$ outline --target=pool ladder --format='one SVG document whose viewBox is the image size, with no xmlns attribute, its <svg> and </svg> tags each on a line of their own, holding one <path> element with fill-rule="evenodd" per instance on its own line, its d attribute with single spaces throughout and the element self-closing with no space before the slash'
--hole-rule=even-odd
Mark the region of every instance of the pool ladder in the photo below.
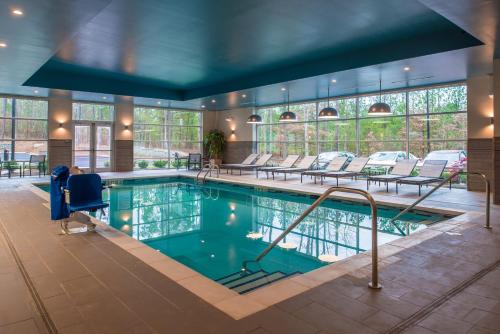
<svg viewBox="0 0 500 334">
<path fill-rule="evenodd" d="M 219 177 L 220 173 L 220 169 L 218 165 L 212 163 L 208 163 L 201 168 L 196 177 L 196 181 L 198 182 L 200 181 L 205 182 L 208 175 L 212 176 L 212 171 L 216 171 L 217 173 L 217 178 Z M 200 176 L 200 175 L 205 171 L 205 173 L 201 179 Z M 205 168 L 209 168 L 206 171 L 205 170 Z"/>
</svg>

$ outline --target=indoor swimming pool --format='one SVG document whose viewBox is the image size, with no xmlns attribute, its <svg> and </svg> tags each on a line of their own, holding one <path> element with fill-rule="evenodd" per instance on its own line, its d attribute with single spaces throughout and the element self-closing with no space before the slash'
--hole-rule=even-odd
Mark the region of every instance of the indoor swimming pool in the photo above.
<svg viewBox="0 0 500 334">
<path fill-rule="evenodd" d="M 105 215 L 97 214 L 97 218 L 211 279 L 224 283 L 226 276 L 240 272 L 243 261 L 253 259 L 308 207 L 317 197 L 303 194 L 212 181 L 199 184 L 188 178 L 172 178 L 138 179 L 107 181 L 111 187 L 103 191 L 104 200 L 111 204 Z M 279 277 L 307 272 L 365 251 L 371 248 L 371 218 L 369 206 L 354 202 L 328 200 L 316 209 L 261 261 L 255 270 L 271 273 L 280 273 Z M 428 224 L 446 218 L 439 215 L 419 212 L 404 215 L 402 221 L 397 221 L 398 228 L 388 221 L 400 211 L 394 208 L 378 207 L 378 242 L 383 244 L 404 236 L 399 229 L 408 234 L 424 228 Z"/>
</svg>

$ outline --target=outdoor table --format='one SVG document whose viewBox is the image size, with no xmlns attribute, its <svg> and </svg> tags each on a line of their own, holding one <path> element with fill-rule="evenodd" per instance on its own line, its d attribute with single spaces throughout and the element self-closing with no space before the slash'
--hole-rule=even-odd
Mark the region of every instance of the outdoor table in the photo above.
<svg viewBox="0 0 500 334">
<path fill-rule="evenodd" d="M 181 160 L 186 160 L 186 169 L 188 168 L 187 164 L 188 156 L 177 156 L 173 159 L 175 159 L 176 169 L 179 170 Z"/>
</svg>

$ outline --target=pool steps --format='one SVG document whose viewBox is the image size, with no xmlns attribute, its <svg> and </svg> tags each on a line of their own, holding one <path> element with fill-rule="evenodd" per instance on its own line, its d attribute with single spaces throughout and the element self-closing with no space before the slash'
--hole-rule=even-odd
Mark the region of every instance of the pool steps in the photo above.
<svg viewBox="0 0 500 334">
<path fill-rule="evenodd" d="M 234 273 L 216 280 L 216 282 L 225 286 L 240 294 L 243 294 L 251 291 L 266 285 L 273 283 L 277 281 L 294 275 L 301 274 L 300 272 L 296 272 L 291 274 L 287 274 L 280 271 L 269 273 L 263 270 L 252 272 L 243 272 L 243 271 Z"/>
</svg>

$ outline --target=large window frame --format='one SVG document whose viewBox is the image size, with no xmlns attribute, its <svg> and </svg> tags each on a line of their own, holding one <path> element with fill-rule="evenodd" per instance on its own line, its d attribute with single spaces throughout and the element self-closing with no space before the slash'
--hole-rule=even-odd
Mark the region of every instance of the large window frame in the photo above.
<svg viewBox="0 0 500 334">
<path fill-rule="evenodd" d="M 42 154 L 47 156 L 48 136 L 48 102 L 46 99 L 17 96 L 0 96 L 0 128 L 0 138 L 1 160 L 11 160 L 28 161 L 31 154 Z"/>
<path fill-rule="evenodd" d="M 179 157 L 187 156 L 186 152 L 202 153 L 203 149 L 202 141 L 203 115 L 202 111 L 191 110 L 176 108 L 154 107 L 148 106 L 134 105 L 134 167 L 142 169 L 147 168 L 178 168 L 182 166 L 176 165 L 175 154 L 177 153 Z M 137 153 L 140 149 L 144 152 L 156 150 L 162 151 L 153 156 L 147 157 L 147 153 L 143 153 L 140 157 Z M 143 120 L 138 115 L 139 111 L 152 117 L 148 120 Z M 178 164 L 185 164 L 185 160 L 179 160 Z M 154 136 L 149 135 L 149 137 L 145 134 L 155 132 Z M 187 124 L 184 122 L 187 118 Z M 155 127 L 158 131 L 154 131 Z"/>
<path fill-rule="evenodd" d="M 364 94 L 330 99 L 330 106 L 334 106 L 339 110 L 340 118 L 336 120 L 318 120 L 316 116 L 319 110 L 326 106 L 326 99 L 321 99 L 291 104 L 290 109 L 300 110 L 305 104 L 307 109 L 311 109 L 310 105 L 315 104 L 315 112 L 312 117 L 305 119 L 299 115 L 299 121 L 292 123 L 279 123 L 276 116 L 286 108 L 284 104 L 256 108 L 254 112 L 262 116 L 264 124 L 254 125 L 254 139 L 257 153 L 272 153 L 278 160 L 290 154 L 315 155 L 330 151 L 347 151 L 359 156 L 367 156 L 377 151 L 403 151 L 407 154 L 415 152 L 418 158 L 424 158 L 430 151 L 438 149 L 466 149 L 467 133 L 467 87 L 464 82 L 440 85 L 411 89 L 387 91 L 382 92 L 382 100 L 391 104 L 393 115 L 381 117 L 371 117 L 366 114 L 369 105 L 379 100 L 379 94 Z M 436 131 L 433 121 L 442 126 L 452 123 L 458 124 L 461 131 Z M 303 128 L 304 138 L 287 138 L 287 127 Z M 440 101 L 440 90 L 451 89 L 448 96 L 456 97 L 457 101 Z M 419 137 L 412 127 L 417 120 L 423 120 L 425 129 L 419 129 L 425 136 Z M 423 104 L 415 105 L 415 100 L 411 95 L 423 92 Z M 445 110 L 454 103 L 458 106 L 455 110 Z"/>
</svg>

